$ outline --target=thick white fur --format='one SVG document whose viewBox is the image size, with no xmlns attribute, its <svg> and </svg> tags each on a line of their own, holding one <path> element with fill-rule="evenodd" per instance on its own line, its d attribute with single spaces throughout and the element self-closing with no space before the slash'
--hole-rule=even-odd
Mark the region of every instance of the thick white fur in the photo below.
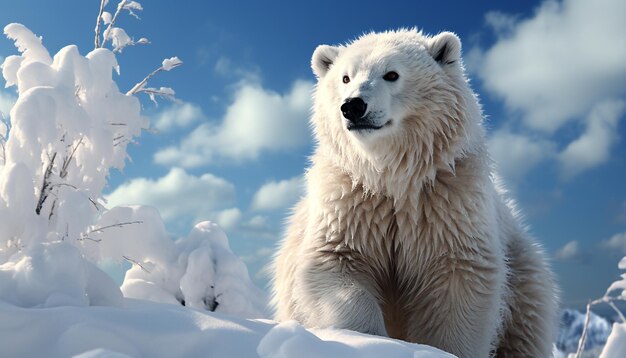
<svg viewBox="0 0 626 358">
<path fill-rule="evenodd" d="M 274 262 L 273 299 L 278 320 L 295 319 L 308 326 L 346 328 L 436 346 L 462 357 L 548 357 L 551 352 L 557 303 L 554 280 L 541 249 L 522 227 L 515 212 L 495 183 L 486 146 L 480 106 L 465 77 L 460 55 L 461 45 L 457 35 L 445 32 L 431 38 L 413 29 L 367 34 L 345 46 L 319 46 L 313 55 L 312 66 L 318 78 L 312 124 L 318 144 L 307 174 L 307 195 L 296 205 L 287 233 Z M 340 107 L 349 97 L 360 97 L 368 104 L 366 116 L 371 123 L 385 126 L 379 130 L 348 131 Z M 400 74 L 397 81 L 385 81 L 382 77 L 391 70 Z M 342 81 L 343 76 L 349 76 L 349 84 Z"/>
</svg>

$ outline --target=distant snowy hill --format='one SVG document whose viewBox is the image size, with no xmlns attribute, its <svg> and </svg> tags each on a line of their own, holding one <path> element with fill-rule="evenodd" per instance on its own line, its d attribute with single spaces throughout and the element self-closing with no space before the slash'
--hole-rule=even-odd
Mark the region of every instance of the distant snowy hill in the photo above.
<svg viewBox="0 0 626 358">
<path fill-rule="evenodd" d="M 579 340 L 582 334 L 585 321 L 585 314 L 573 309 L 566 309 L 562 311 L 561 320 L 561 328 L 557 340 L 556 345 L 559 350 L 566 353 L 575 353 L 577 349 Z M 585 346 L 585 350 L 594 350 L 604 346 L 611 331 L 611 324 L 604 318 L 596 315 L 592 311 Z"/>
</svg>

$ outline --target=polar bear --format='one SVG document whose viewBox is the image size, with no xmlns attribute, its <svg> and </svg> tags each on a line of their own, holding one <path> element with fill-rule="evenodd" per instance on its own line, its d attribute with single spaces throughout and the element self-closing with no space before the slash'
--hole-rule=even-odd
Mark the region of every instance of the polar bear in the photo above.
<svg viewBox="0 0 626 358">
<path fill-rule="evenodd" d="M 480 106 L 465 77 L 459 37 L 447 31 L 431 37 L 414 30 L 402 30 L 367 34 L 344 46 L 319 45 L 312 56 L 312 67 L 317 79 L 311 121 L 317 143 L 306 177 L 306 194 L 296 206 L 273 264 L 273 301 L 278 321 L 294 319 L 309 327 L 336 327 L 432 345 L 461 357 L 549 357 L 556 324 L 557 294 L 555 282 L 542 249 L 524 229 L 513 206 L 497 184 L 487 150 Z"/>
</svg>

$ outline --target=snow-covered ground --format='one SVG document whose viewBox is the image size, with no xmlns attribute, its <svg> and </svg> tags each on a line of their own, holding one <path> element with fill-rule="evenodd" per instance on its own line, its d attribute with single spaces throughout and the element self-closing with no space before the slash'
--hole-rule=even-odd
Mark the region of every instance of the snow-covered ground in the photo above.
<svg viewBox="0 0 626 358">
<path fill-rule="evenodd" d="M 267 320 L 255 320 L 239 318 L 231 315 L 192 309 L 177 305 L 157 303 L 142 300 L 124 299 L 120 306 L 88 306 L 84 307 L 64 306 L 49 308 L 23 308 L 0 302 L 0 346 L 4 357 L 180 357 L 339 357 L 368 357 L 405 358 L 453 357 L 436 349 L 385 338 L 370 336 L 349 331 L 332 329 L 308 330 L 294 322 L 277 323 Z"/>
</svg>

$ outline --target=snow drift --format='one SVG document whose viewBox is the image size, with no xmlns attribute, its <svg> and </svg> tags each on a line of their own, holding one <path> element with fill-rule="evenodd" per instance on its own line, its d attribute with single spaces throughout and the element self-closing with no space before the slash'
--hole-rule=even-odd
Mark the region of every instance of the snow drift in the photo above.
<svg viewBox="0 0 626 358">
<path fill-rule="evenodd" d="M 19 308 L 0 302 L 0 344 L 3 356 L 14 357 L 164 357 L 224 357 L 303 358 L 314 357 L 377 358 L 422 358 L 453 357 L 448 354 L 433 348 L 380 337 L 374 337 L 350 331 L 329 329 L 308 331 L 293 321 L 280 324 L 265 320 L 248 320 L 228 315 L 191 309 L 176 305 L 153 303 L 145 301 L 126 299 L 124 307 L 61 307 L 38 309 Z"/>
</svg>

